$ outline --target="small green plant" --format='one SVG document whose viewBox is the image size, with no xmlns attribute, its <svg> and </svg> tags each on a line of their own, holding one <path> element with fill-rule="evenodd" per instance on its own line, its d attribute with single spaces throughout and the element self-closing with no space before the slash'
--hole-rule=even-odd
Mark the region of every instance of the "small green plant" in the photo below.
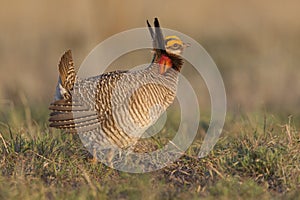
<svg viewBox="0 0 300 200">
<path fill-rule="evenodd" d="M 222 135 L 214 149 L 207 157 L 200 159 L 195 157 L 203 138 L 203 134 L 197 138 L 185 154 L 178 160 L 167 167 L 158 171 L 144 174 L 129 174 L 111 169 L 99 162 L 95 162 L 93 158 L 83 146 L 78 136 L 47 128 L 47 111 L 41 111 L 46 115 L 41 117 L 39 112 L 28 108 L 27 111 L 12 107 L 2 113 L 0 119 L 0 199 L 121 199 L 180 199 L 184 198 L 225 199 L 267 199 L 274 197 L 298 198 L 300 185 L 300 133 L 292 117 L 282 120 L 270 115 L 261 115 L 253 114 L 239 120 L 228 119 Z M 171 126 L 173 122 L 167 122 Z"/>
</svg>

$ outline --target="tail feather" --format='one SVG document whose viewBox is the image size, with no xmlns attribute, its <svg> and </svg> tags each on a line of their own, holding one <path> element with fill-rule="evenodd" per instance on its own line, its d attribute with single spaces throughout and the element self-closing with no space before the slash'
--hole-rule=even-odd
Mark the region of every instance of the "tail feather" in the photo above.
<svg viewBox="0 0 300 200">
<path fill-rule="evenodd" d="M 75 83 L 76 75 L 73 62 L 71 50 L 67 50 L 63 55 L 59 63 L 59 80 L 57 90 L 58 88 L 59 97 L 54 102 L 50 104 L 49 109 L 53 111 L 50 114 L 49 122 L 50 122 L 49 126 L 55 128 L 67 130 L 67 132 L 74 133 L 89 131 L 99 128 L 99 121 L 97 113 L 95 111 L 91 111 L 91 108 L 87 105 L 85 105 L 83 99 L 76 99 L 76 97 L 72 97 L 73 89 Z"/>
<path fill-rule="evenodd" d="M 73 88 L 75 82 L 76 76 L 75 70 L 74 69 L 74 65 L 73 61 L 72 54 L 71 50 L 67 50 L 61 58 L 59 65 L 59 69 L 60 77 L 62 83 L 63 89 L 64 87 L 67 91 L 71 91 Z"/>
<path fill-rule="evenodd" d="M 71 92 L 73 89 L 76 78 L 76 74 L 74 68 L 74 64 L 73 62 L 71 50 L 67 50 L 62 56 L 58 66 L 59 74 L 58 82 L 56 87 L 55 100 L 67 99 L 71 98 Z"/>
</svg>

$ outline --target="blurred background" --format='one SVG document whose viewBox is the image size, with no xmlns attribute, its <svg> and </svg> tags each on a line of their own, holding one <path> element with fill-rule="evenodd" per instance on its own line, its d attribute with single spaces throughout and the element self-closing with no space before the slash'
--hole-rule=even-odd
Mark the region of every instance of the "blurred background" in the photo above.
<svg viewBox="0 0 300 200">
<path fill-rule="evenodd" d="M 159 17 L 162 26 L 182 32 L 197 40 L 208 52 L 216 63 L 223 77 L 226 89 L 228 101 L 228 111 L 233 112 L 246 112 L 262 110 L 287 115 L 292 114 L 297 116 L 300 112 L 300 68 L 298 63 L 300 56 L 300 1 L 245 1 L 229 0 L 225 2 L 216 0 L 208 1 L 193 0 L 189 1 L 166 1 L 156 0 L 148 1 L 130 0 L 126 1 L 92 0 L 83 1 L 79 0 L 68 1 L 64 0 L 40 1 L 35 0 L 19 1 L 2 0 L 0 8 L 0 108 L 12 103 L 17 105 L 23 97 L 27 99 L 30 105 L 42 105 L 46 106 L 52 101 L 58 75 L 57 66 L 60 57 L 66 49 L 72 49 L 75 62 L 77 69 L 90 51 L 99 43 L 114 34 L 133 28 L 144 27 L 147 19 L 152 20 L 155 16 Z M 209 97 L 204 85 L 199 87 L 200 94 L 199 101 L 202 108 L 209 107 Z M 183 73 L 189 76 L 201 76 L 195 74 L 192 69 L 185 67 Z M 133 64 L 131 59 L 125 64 Z"/>
</svg>

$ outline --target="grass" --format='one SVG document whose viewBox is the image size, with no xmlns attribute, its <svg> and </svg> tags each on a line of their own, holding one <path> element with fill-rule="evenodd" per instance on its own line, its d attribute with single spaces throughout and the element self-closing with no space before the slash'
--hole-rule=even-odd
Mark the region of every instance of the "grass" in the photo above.
<svg viewBox="0 0 300 200">
<path fill-rule="evenodd" d="M 129 174 L 111 169 L 98 162 L 94 162 L 92 157 L 82 145 L 78 136 L 65 134 L 57 130 L 49 129 L 47 125 L 47 110 L 40 108 L 30 109 L 27 105 L 19 107 L 10 107 L 3 109 L 0 118 L 0 199 L 142 199 L 196 199 L 200 198 L 207 199 L 267 199 L 271 198 L 280 199 L 298 199 L 300 194 L 300 141 L 299 126 L 296 119 L 291 117 L 281 120 L 279 116 L 274 116 L 270 114 L 254 114 L 243 117 L 228 117 L 222 136 L 212 152 L 206 157 L 202 159 L 196 159 L 196 149 L 200 146 L 202 141 L 200 136 L 180 159 L 164 169 L 146 174 Z M 172 119 L 171 125 L 177 119 Z"/>
<path fill-rule="evenodd" d="M 75 1 L 71 4 L 66 1 L 37 2 L 33 1 L 2 1 L 0 22 L 0 55 L 2 66 L 0 71 L 0 199 L 165 199 L 271 199 L 299 199 L 300 194 L 299 157 L 300 145 L 299 138 L 300 124 L 299 101 L 300 97 L 299 48 L 299 1 L 289 2 L 283 6 L 280 1 L 271 3 L 256 0 L 248 3 L 232 1 L 221 6 L 219 1 L 193 2 L 176 1 L 163 3 L 159 1 L 152 1 L 151 5 L 142 1 L 130 2 Z M 160 18 L 163 27 L 180 31 L 196 39 L 210 54 L 219 68 L 225 83 L 228 100 L 228 110 L 240 109 L 238 113 L 228 113 L 225 127 L 222 136 L 212 152 L 203 159 L 193 158 L 203 138 L 204 131 L 200 130 L 196 141 L 183 157 L 170 166 L 159 171 L 145 174 L 129 174 L 113 170 L 99 163 L 94 163 L 91 156 L 82 145 L 77 135 L 66 135 L 59 131 L 48 128 L 48 111 L 45 105 L 30 107 L 25 97 L 29 97 L 28 102 L 44 102 L 52 98 L 57 78 L 57 62 L 62 52 L 69 48 L 73 50 L 77 69 L 88 53 L 100 42 L 112 35 L 128 29 L 144 26 L 146 18 L 150 20 L 156 16 Z M 198 82 L 202 77 L 188 64 L 183 70 L 183 74 L 190 79 L 193 87 L 198 90 L 200 108 L 207 107 L 211 101 L 204 82 Z M 133 53 L 137 58 L 130 57 L 114 67 L 126 69 L 149 60 L 143 55 Z M 171 117 L 166 132 L 169 139 L 176 131 L 176 117 Z M 179 15 L 175 12 L 161 12 L 162 9 L 177 10 L 181 7 L 185 15 Z M 253 113 L 253 109 L 272 110 L 273 113 Z M 299 113 L 291 118 L 283 113 Z M 241 115 L 240 110 L 251 113 Z M 207 120 L 200 123 L 206 127 Z M 12 106 L 11 99 L 17 104 Z M 69 12 L 66 16 L 66 6 Z M 24 94 L 19 96 L 21 90 Z"/>
</svg>

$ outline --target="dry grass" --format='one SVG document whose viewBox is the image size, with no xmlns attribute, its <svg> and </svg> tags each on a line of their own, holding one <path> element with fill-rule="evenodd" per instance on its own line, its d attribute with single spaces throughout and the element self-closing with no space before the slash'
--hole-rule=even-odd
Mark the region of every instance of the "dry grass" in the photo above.
<svg viewBox="0 0 300 200">
<path fill-rule="evenodd" d="M 262 198 L 267 200 L 271 197 L 282 198 L 294 198 L 299 195 L 300 183 L 300 140 L 299 127 L 296 123 L 298 119 L 290 118 L 283 120 L 269 114 L 252 114 L 238 119 L 229 117 L 222 136 L 212 152 L 207 157 L 200 159 L 195 157 L 202 140 L 201 134 L 189 149 L 186 154 L 174 163 L 159 171 L 143 174 L 129 174 L 111 169 L 100 163 L 92 162 L 92 157 L 82 145 L 77 135 L 67 135 L 55 130 L 49 130 L 46 123 L 47 115 L 40 115 L 36 109 L 20 109 L 12 108 L 1 114 L 0 135 L 0 170 L 0 199 L 56 199 L 109 199 L 113 198 L 126 199 L 168 199 L 197 198 L 201 197 L 207 199 L 217 198 L 226 199 L 239 199 L 243 198 L 252 199 Z M 172 131 L 176 118 L 169 118 L 166 127 Z M 31 114 L 25 114 L 29 110 Z"/>
<path fill-rule="evenodd" d="M 46 2 L 30 0 L 21 2 L 6 1 L 1 2 L 0 11 L 0 156 L 0 199 L 142 199 L 198 199 L 258 199 L 296 199 L 300 197 L 299 154 L 300 141 L 299 136 L 300 122 L 299 101 L 300 97 L 299 38 L 299 1 L 273 2 L 256 0 L 249 2 L 230 0 L 225 4 L 218 1 L 180 1 L 164 2 L 156 0 L 150 2 L 138 1 L 76 1 L 57 0 Z M 83 147 L 77 136 L 66 135 L 54 130 L 49 130 L 47 121 L 48 115 L 47 105 L 52 99 L 57 77 L 57 64 L 60 56 L 67 49 L 73 49 L 75 61 L 77 68 L 88 53 L 100 42 L 112 35 L 130 28 L 143 27 L 146 19 L 151 19 L 156 16 L 160 18 L 162 26 L 183 32 L 197 40 L 209 53 L 217 64 L 223 77 L 227 93 L 229 110 L 223 135 L 212 153 L 207 157 L 200 160 L 193 157 L 195 149 L 201 144 L 203 131 L 199 131 L 199 138 L 181 159 L 165 169 L 152 173 L 135 175 L 119 172 L 97 163 L 90 162 L 91 156 Z M 186 65 L 183 72 L 197 90 L 201 112 L 204 126 L 209 120 L 209 95 L 204 83 L 190 66 Z M 122 61 L 132 67 L 149 58 L 148 54 L 132 53 Z M 169 129 L 173 131 L 177 118 L 169 118 Z M 134 61 L 131 56 L 140 57 Z"/>
</svg>

